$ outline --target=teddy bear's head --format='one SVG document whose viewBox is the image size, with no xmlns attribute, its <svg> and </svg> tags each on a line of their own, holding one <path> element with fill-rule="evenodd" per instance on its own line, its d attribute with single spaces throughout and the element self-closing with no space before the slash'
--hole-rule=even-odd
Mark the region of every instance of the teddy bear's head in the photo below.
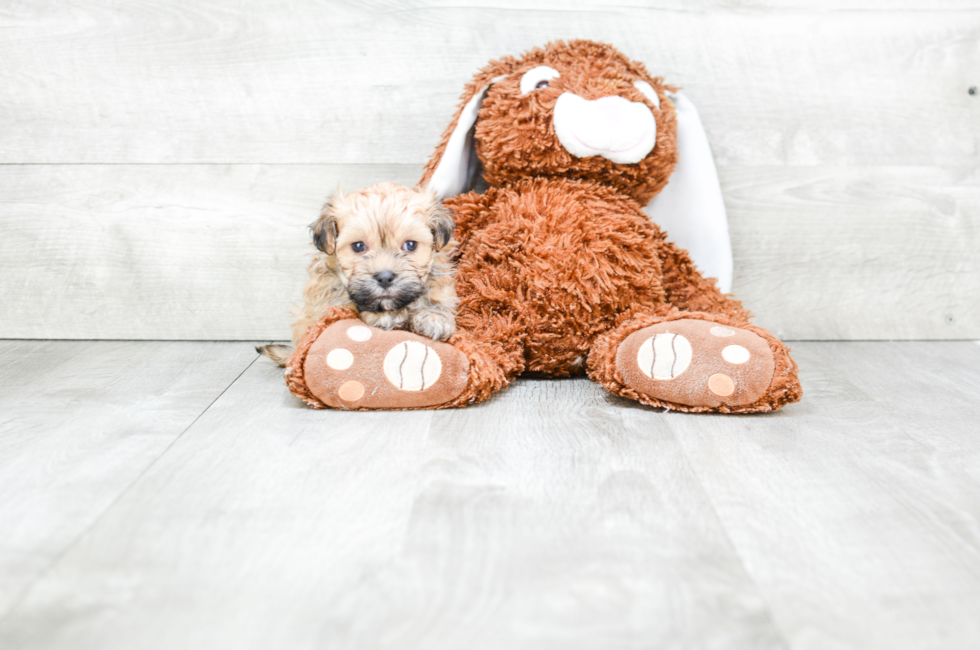
<svg viewBox="0 0 980 650">
<path fill-rule="evenodd" d="M 675 110 L 662 79 L 650 75 L 642 64 L 632 61 L 610 45 L 577 39 L 569 42 L 558 41 L 530 51 L 519 58 L 507 57 L 494 61 L 480 71 L 466 89 L 460 110 L 427 168 L 423 183 L 429 182 L 453 137 L 471 136 L 473 145 L 459 165 L 465 165 L 469 176 L 481 175 L 488 185 L 495 186 L 535 177 L 555 177 L 590 180 L 615 187 L 645 205 L 667 182 L 677 162 Z M 475 117 L 471 133 L 453 135 L 471 121 Z M 479 179 L 469 178 L 470 185 L 479 186 Z"/>
<path fill-rule="evenodd" d="M 458 111 L 425 168 L 420 184 L 443 199 L 488 186 L 499 186 L 530 178 L 586 179 L 612 187 L 631 196 L 674 243 L 687 250 L 703 274 L 718 278 L 722 291 L 731 290 L 732 258 L 726 213 L 721 188 L 704 127 L 692 102 L 681 92 L 648 73 L 642 64 L 631 60 L 610 45 L 582 40 L 550 43 L 516 58 L 505 57 L 490 63 L 466 86 Z"/>
</svg>

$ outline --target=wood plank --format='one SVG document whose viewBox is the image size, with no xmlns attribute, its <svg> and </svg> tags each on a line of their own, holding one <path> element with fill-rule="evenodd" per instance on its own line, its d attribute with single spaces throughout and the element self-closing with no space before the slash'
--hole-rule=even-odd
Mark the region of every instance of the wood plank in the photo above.
<svg viewBox="0 0 980 650">
<path fill-rule="evenodd" d="M 0 337 L 230 340 L 289 339 L 290 307 L 299 300 L 313 250 L 306 227 L 315 220 L 325 199 L 341 182 L 349 190 L 383 180 L 413 184 L 420 176 L 419 166 L 255 166 L 32 166 L 0 168 L 0 184 L 7 188 L 0 211 L 6 231 L 0 241 L 0 281 L 8 306 L 0 316 Z"/>
<path fill-rule="evenodd" d="M 950 0 L 934 12 L 922 2 L 887 3 L 869 0 L 851 9 L 849 3 L 795 2 L 786 10 L 774 10 L 772 2 L 683 4 L 676 0 L 648 6 L 558 2 L 436 7 L 414 2 L 241 4 L 218 0 L 167 3 L 90 0 L 69 4 L 50 1 L 9 3 L 0 11 L 0 57 L 6 64 L 0 70 L 0 163 L 423 163 L 450 119 L 464 83 L 491 58 L 515 54 L 553 39 L 577 37 L 608 41 L 686 89 L 699 108 L 721 165 L 974 165 L 980 144 L 980 95 L 970 96 L 967 88 L 977 85 L 975 70 L 980 13 L 974 3 Z"/>
<path fill-rule="evenodd" d="M 255 358 L 254 350 L 245 344 L 0 341 L 0 522 L 4 537 L 0 549 L 0 618 L 84 533 Z"/>
<path fill-rule="evenodd" d="M 823 359 L 852 381 L 864 387 L 872 387 L 875 401 L 884 407 L 884 419 L 901 429 L 907 435 L 931 450 L 935 462 L 941 462 L 947 471 L 964 471 L 973 476 L 980 490 L 980 423 L 977 416 L 980 408 L 980 350 L 976 342 L 908 346 L 901 343 L 853 342 L 846 345 L 831 346 L 823 352 Z"/>
<path fill-rule="evenodd" d="M 306 226 L 315 218 L 326 195 L 342 181 L 348 190 L 386 179 L 411 185 L 421 175 L 418 165 L 254 166 L 166 165 L 0 166 L 0 216 L 5 230 L 0 242 L 0 290 L 6 305 L 0 313 L 0 337 L 277 340 L 289 338 L 289 306 L 299 300 L 311 249 Z M 759 315 L 757 321 L 785 339 L 980 338 L 980 230 L 974 226 L 980 210 L 980 168 L 868 167 L 719 168 L 729 213 L 735 259 L 734 294 Z"/>
<path fill-rule="evenodd" d="M 351 413 L 307 410 L 284 392 L 280 371 L 264 361 L 254 364 L 28 595 L 0 627 L 0 646 L 42 648 L 304 647 L 553 648 L 685 647 L 784 648 L 755 587 L 747 578 L 678 444 L 655 410 L 622 408 L 587 380 L 521 382 L 486 405 L 446 412 Z"/>
<path fill-rule="evenodd" d="M 485 408 L 436 412 L 427 446 L 428 459 L 400 558 L 360 589 L 346 610 L 368 629 L 392 630 L 384 639 L 390 647 L 570 648 L 675 647 L 734 648 L 783 647 L 753 584 L 746 581 L 741 567 L 674 438 L 660 423 L 657 411 L 642 409 L 629 421 L 617 401 L 586 380 L 520 381 Z M 377 611 L 371 604 L 393 599 L 388 611 Z M 354 646 L 372 647 L 376 639 L 367 635 Z"/>
<path fill-rule="evenodd" d="M 757 316 L 757 322 L 781 337 L 792 340 L 966 339 L 980 336 L 980 168 L 877 167 L 873 168 L 816 167 L 812 168 L 724 168 L 720 171 L 731 230 L 735 271 L 733 291 Z"/>
<path fill-rule="evenodd" d="M 754 12 L 768 14 L 789 11 L 812 10 L 862 12 L 875 11 L 879 12 L 910 11 L 955 11 L 973 9 L 977 6 L 969 0 L 941 0 L 925 6 L 921 0 L 830 0 L 817 4 L 812 0 L 740 0 L 736 5 L 729 0 L 616 0 L 616 8 L 700 11 L 720 11 L 737 9 L 743 12 Z M 368 0 L 363 3 L 377 10 L 452 8 L 466 7 L 471 8 L 492 6 L 504 10 L 594 11 L 610 6 L 600 0 L 495 0 L 491 3 L 481 0 Z"/>
<path fill-rule="evenodd" d="M 955 391 L 935 391 L 926 405 L 918 401 L 921 380 L 907 371 L 887 384 L 866 379 L 878 376 L 879 360 L 901 349 L 912 367 L 936 367 L 935 354 L 965 354 L 972 344 L 935 342 L 894 344 L 800 343 L 795 348 L 806 390 L 803 402 L 771 416 L 740 418 L 667 416 L 751 576 L 757 581 L 790 648 L 933 648 L 974 647 L 980 636 L 980 493 L 975 452 L 968 468 L 949 460 L 972 442 L 980 416 L 980 402 Z M 918 407 L 922 415 L 907 423 L 892 408 L 901 400 Z M 971 349 L 973 387 L 980 379 L 977 349 Z M 941 416 L 931 423 L 927 414 L 947 411 L 961 414 L 956 418 Z M 838 362 L 850 356 L 847 368 Z"/>
</svg>

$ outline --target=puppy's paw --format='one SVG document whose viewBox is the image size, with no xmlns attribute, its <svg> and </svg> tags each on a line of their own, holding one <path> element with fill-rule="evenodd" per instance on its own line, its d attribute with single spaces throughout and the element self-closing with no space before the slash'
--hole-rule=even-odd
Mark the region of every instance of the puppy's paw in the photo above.
<svg viewBox="0 0 980 650">
<path fill-rule="evenodd" d="M 448 340 L 456 330 L 455 319 L 453 315 L 438 311 L 420 311 L 413 316 L 411 325 L 413 331 L 420 335 L 425 336 L 434 340 Z"/>
</svg>

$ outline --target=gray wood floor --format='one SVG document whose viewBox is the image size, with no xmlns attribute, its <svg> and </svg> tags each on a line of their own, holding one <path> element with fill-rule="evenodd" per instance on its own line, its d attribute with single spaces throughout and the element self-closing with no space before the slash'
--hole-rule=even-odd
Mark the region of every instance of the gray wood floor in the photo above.
<svg viewBox="0 0 980 650">
<path fill-rule="evenodd" d="M 290 648 L 793 648 L 974 648 L 980 646 L 980 345 L 970 342 L 796 343 L 806 394 L 803 402 L 772 415 L 743 417 L 665 413 L 612 397 L 586 380 L 520 381 L 486 405 L 457 411 L 372 413 L 319 412 L 305 409 L 285 391 L 279 370 L 244 343 L 0 341 L 0 648 Z"/>
</svg>

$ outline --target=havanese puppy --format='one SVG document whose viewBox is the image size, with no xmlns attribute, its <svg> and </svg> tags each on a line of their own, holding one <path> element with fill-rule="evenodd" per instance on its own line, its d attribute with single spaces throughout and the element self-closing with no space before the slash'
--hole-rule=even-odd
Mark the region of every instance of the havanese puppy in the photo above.
<svg viewBox="0 0 980 650">
<path fill-rule="evenodd" d="M 313 243 L 319 252 L 307 270 L 310 277 L 303 291 L 304 304 L 293 314 L 298 318 L 293 325 L 292 338 L 294 346 L 329 307 L 341 306 L 351 308 L 365 324 L 385 329 L 406 329 L 435 340 L 446 340 L 455 332 L 455 313 L 458 302 L 455 291 L 455 272 L 451 258 L 456 246 L 453 236 L 454 222 L 434 193 L 416 191 L 394 183 L 380 183 L 349 194 L 338 192 L 327 201 L 318 220 L 311 225 Z M 292 346 L 266 345 L 255 349 L 284 367 L 292 352 Z"/>
</svg>

